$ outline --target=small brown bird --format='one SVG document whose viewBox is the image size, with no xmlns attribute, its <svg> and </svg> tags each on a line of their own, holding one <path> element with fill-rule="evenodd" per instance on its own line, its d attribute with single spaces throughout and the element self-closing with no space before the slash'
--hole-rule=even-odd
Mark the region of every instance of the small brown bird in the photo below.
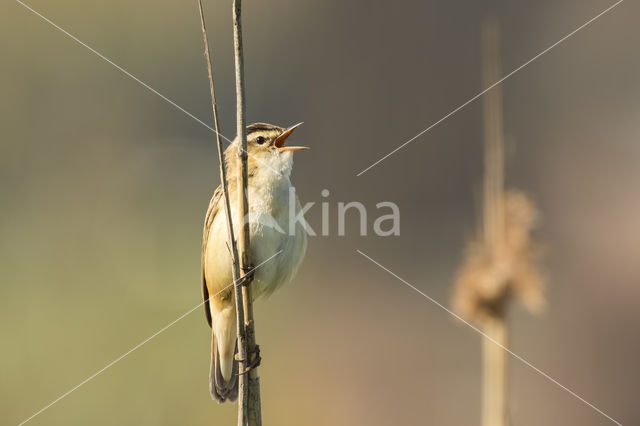
<svg viewBox="0 0 640 426">
<path fill-rule="evenodd" d="M 291 280 L 296 273 L 306 251 L 306 234 L 303 224 L 296 220 L 301 207 L 290 180 L 294 150 L 309 149 L 305 147 L 285 146 L 285 141 L 299 124 L 287 129 L 264 123 L 257 123 L 247 126 L 248 177 L 248 189 L 250 232 L 250 250 L 253 264 L 262 266 L 255 269 L 252 290 L 253 299 L 270 294 L 281 285 Z M 218 185 L 208 206 L 204 226 L 201 262 L 202 289 L 207 320 L 212 329 L 210 387 L 212 398 L 220 402 L 237 400 L 238 392 L 238 364 L 234 357 L 237 351 L 236 338 L 236 313 L 233 286 L 232 263 L 222 189 Z M 240 171 L 235 157 L 238 143 L 237 139 L 225 150 L 225 159 L 230 205 L 236 205 L 240 192 L 237 185 L 237 176 Z M 232 208 L 232 221 L 236 236 L 242 223 Z"/>
</svg>

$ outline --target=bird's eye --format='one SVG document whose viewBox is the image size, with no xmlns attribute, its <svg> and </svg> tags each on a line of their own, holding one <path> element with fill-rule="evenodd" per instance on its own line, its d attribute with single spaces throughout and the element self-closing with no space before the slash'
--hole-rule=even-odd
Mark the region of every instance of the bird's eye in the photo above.
<svg viewBox="0 0 640 426">
<path fill-rule="evenodd" d="M 255 141 L 257 141 L 255 142 L 261 145 L 265 143 L 266 139 L 264 137 L 260 136 L 258 136 Z"/>
</svg>

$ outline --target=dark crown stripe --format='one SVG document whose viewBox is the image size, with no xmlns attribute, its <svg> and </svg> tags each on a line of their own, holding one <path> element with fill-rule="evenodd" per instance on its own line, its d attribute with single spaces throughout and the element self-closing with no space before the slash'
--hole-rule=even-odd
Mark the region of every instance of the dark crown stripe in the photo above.
<svg viewBox="0 0 640 426">
<path fill-rule="evenodd" d="M 265 123 L 254 123 L 247 126 L 247 134 L 248 134 L 259 131 L 280 131 L 283 129 L 279 127 L 271 124 Z"/>
</svg>

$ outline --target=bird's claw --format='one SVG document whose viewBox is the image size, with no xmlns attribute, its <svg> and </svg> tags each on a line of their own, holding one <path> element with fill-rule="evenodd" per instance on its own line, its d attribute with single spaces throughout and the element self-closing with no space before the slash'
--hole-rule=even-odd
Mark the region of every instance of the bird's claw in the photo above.
<svg viewBox="0 0 640 426">
<path fill-rule="evenodd" d="M 261 363 L 260 347 L 256 344 L 253 349 L 253 351 L 252 358 L 250 355 L 250 360 L 251 360 L 249 364 L 248 369 L 249 370 L 253 368 L 257 368 Z"/>
<path fill-rule="evenodd" d="M 250 284 L 253 281 L 255 268 L 254 265 L 250 264 L 245 266 L 242 271 L 243 275 L 240 282 L 242 286 L 246 286 Z"/>
<path fill-rule="evenodd" d="M 254 356 L 248 355 L 250 360 L 247 366 L 244 370 L 244 371 L 239 373 L 240 376 L 249 372 L 253 369 L 258 367 L 261 363 L 261 358 L 259 345 L 255 345 L 254 350 L 253 348 L 252 355 Z"/>
</svg>

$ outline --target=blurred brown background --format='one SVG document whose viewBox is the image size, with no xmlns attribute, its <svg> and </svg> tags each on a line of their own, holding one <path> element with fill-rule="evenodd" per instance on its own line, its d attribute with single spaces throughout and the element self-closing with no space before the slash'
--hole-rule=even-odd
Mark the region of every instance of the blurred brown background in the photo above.
<svg viewBox="0 0 640 426">
<path fill-rule="evenodd" d="M 417 2 L 313 1 L 244 2 L 248 119 L 286 125 L 304 121 L 294 140 L 314 148 L 296 156 L 293 179 L 303 200 L 321 202 L 320 190 L 331 190 L 333 236 L 311 238 L 307 257 L 294 283 L 257 307 L 257 331 L 262 350 L 263 417 L 266 425 L 478 425 L 480 412 L 480 336 L 356 253 L 359 248 L 446 306 L 465 243 L 478 221 L 479 184 L 482 173 L 482 110 L 476 101 L 361 177 L 355 174 L 480 91 L 480 27 L 488 13 L 496 13 L 503 27 L 503 73 L 511 71 L 613 3 L 604 0 L 480 2 L 451 0 Z M 0 6 L 1 24 L 0 261 L 0 423 L 15 425 L 201 301 L 199 271 L 202 220 L 211 193 L 218 183 L 216 152 L 212 133 L 18 4 L 9 0 Z M 545 217 L 536 235 L 547 244 L 548 311 L 536 319 L 517 306 L 513 309 L 512 349 L 625 425 L 640 423 L 640 312 L 640 143 L 640 57 L 638 51 L 640 3 L 627 1 L 503 83 L 506 132 L 510 147 L 508 183 L 531 193 Z M 236 406 L 212 403 L 208 392 L 209 332 L 202 310 L 198 310 L 33 420 L 32 425 L 233 425 Z M 211 122 L 206 71 L 195 1 L 32 1 L 28 4 L 203 120 Z M 607 419 L 514 359 L 510 368 L 511 421 L 515 425 L 608 425 Z M 224 133 L 233 137 L 234 107 L 230 1 L 205 1 Z M 346 237 L 336 237 L 337 201 L 361 201 L 369 207 L 371 229 L 378 201 L 395 201 L 401 210 L 401 237 L 359 237 L 353 221 Z M 320 227 L 320 207 L 316 204 L 308 218 L 313 227 Z"/>
</svg>

